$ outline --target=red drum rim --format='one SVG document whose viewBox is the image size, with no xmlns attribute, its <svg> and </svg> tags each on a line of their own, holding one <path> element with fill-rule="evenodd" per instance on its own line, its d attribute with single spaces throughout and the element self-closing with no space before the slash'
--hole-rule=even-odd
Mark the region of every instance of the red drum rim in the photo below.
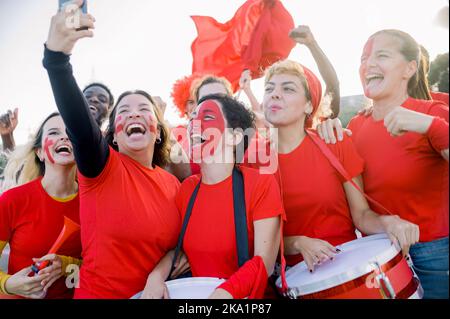
<svg viewBox="0 0 450 319">
<path fill-rule="evenodd" d="M 294 292 L 297 296 L 305 296 L 317 293 L 321 294 L 322 292 L 343 286 L 347 283 L 353 287 L 355 287 L 354 280 L 363 277 L 367 277 L 376 269 L 369 264 L 376 261 L 380 265 L 385 265 L 395 261 L 395 265 L 401 261 L 402 257 L 399 250 L 392 243 L 389 248 L 373 257 L 365 263 L 354 267 L 345 272 L 336 274 L 331 277 L 309 284 L 304 284 L 296 287 L 289 284 L 289 278 L 299 271 L 306 271 L 306 265 L 304 261 L 294 266 L 286 271 L 286 278 L 290 290 Z M 383 233 L 364 237 L 336 246 L 343 251 L 347 251 L 356 244 L 381 239 L 390 240 L 387 235 Z M 276 285 L 280 291 L 281 288 L 281 278 L 277 278 Z"/>
<path fill-rule="evenodd" d="M 367 278 L 373 273 L 369 273 L 354 280 L 332 288 L 328 289 L 315 293 L 304 295 L 299 296 L 299 299 L 318 299 L 331 298 L 352 290 L 360 287 L 366 284 Z M 415 293 L 419 289 L 420 283 L 416 278 L 412 277 L 410 281 L 401 291 L 396 294 L 396 299 L 407 299 Z M 381 270 L 386 273 L 395 266 L 402 261 L 403 257 L 400 252 L 397 256 L 387 263 L 381 266 Z"/>
</svg>

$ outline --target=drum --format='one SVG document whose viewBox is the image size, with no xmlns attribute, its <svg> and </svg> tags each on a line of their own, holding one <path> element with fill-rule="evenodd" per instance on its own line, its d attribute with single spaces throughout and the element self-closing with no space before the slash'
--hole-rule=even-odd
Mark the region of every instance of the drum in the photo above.
<svg viewBox="0 0 450 319">
<path fill-rule="evenodd" d="M 224 279 L 213 278 L 209 277 L 193 277 L 189 278 L 185 278 L 168 281 L 166 283 L 169 293 L 169 299 L 207 299 L 214 291 L 217 287 L 225 281 Z M 130 299 L 137 299 L 141 297 L 142 292 L 140 292 Z"/>
<path fill-rule="evenodd" d="M 315 267 L 314 273 L 310 273 L 304 261 L 286 271 L 286 278 L 288 290 L 284 297 L 295 299 L 421 299 L 423 295 L 423 290 L 417 277 L 399 249 L 394 246 L 386 234 L 379 234 L 365 237 L 337 246 L 342 251 L 335 258 Z M 281 278 L 279 277 L 276 282 L 277 289 L 281 292 Z"/>
</svg>

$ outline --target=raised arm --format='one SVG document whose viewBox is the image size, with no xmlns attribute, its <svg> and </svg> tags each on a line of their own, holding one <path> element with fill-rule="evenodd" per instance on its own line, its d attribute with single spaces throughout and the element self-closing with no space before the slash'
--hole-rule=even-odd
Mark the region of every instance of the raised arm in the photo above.
<svg viewBox="0 0 450 319">
<path fill-rule="evenodd" d="M 241 75 L 240 82 L 239 80 L 240 89 L 245 93 L 249 100 L 252 108 L 252 110 L 255 115 L 256 127 L 259 128 L 266 128 L 271 127 L 266 120 L 262 108 L 262 104 L 258 101 L 253 92 L 251 88 L 251 74 L 250 70 L 244 70 Z"/>
<path fill-rule="evenodd" d="M 318 67 L 320 73 L 326 85 L 326 94 L 330 93 L 332 97 L 331 108 L 333 113 L 332 118 L 336 118 L 339 114 L 340 108 L 340 87 L 338 78 L 335 69 L 315 39 L 309 27 L 307 26 L 299 26 L 290 32 L 290 37 L 300 44 L 304 44 L 310 51 Z"/>
<path fill-rule="evenodd" d="M 14 111 L 9 110 L 4 114 L 0 116 L 0 135 L 2 140 L 3 146 L 3 150 L 11 152 L 15 149 L 15 142 L 13 133 L 18 123 L 18 108 L 15 108 Z"/>
<path fill-rule="evenodd" d="M 76 31 L 75 26 L 71 26 L 67 21 L 76 21 L 69 16 L 75 13 L 60 12 L 52 18 L 48 39 L 45 46 L 43 64 L 47 70 L 52 88 L 56 104 L 66 126 L 68 135 L 73 145 L 75 157 L 79 171 L 86 177 L 95 177 L 99 175 L 105 166 L 109 155 L 109 147 L 94 119 L 90 112 L 87 102 L 77 84 L 72 71 L 72 67 L 70 63 L 70 55 L 75 44 L 79 39 L 93 36 L 92 30 L 84 30 Z M 91 15 L 81 14 L 80 25 L 82 27 L 94 28 L 94 19 Z"/>
</svg>

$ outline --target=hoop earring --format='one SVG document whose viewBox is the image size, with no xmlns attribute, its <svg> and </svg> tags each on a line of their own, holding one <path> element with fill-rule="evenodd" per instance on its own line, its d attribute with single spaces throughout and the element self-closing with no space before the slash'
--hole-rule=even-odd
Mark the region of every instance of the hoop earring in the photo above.
<svg viewBox="0 0 450 319">
<path fill-rule="evenodd" d="M 114 140 L 112 141 L 113 145 L 117 146 L 118 145 L 116 141 L 117 140 Z"/>
<path fill-rule="evenodd" d="M 162 140 L 159 136 L 156 140 L 156 144 L 161 144 Z"/>
</svg>

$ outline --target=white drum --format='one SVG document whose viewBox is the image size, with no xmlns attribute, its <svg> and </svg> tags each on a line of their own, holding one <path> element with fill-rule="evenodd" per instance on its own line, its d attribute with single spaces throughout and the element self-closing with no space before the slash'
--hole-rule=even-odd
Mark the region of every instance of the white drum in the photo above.
<svg viewBox="0 0 450 319">
<path fill-rule="evenodd" d="M 336 247 L 342 251 L 335 258 L 315 267 L 315 271 L 311 275 L 304 261 L 286 271 L 286 280 L 289 288 L 286 297 L 297 299 L 372 299 L 393 298 L 402 299 L 415 298 L 420 299 L 423 295 L 423 290 L 417 277 L 401 253 L 391 242 L 385 233 L 364 237 Z M 277 287 L 281 293 L 281 277 L 276 282 Z"/>
<path fill-rule="evenodd" d="M 166 282 L 167 287 L 169 292 L 169 299 L 207 299 L 214 291 L 217 287 L 225 281 L 224 279 L 215 278 L 209 277 L 193 277 L 191 278 L 186 278 L 171 280 Z M 130 299 L 137 299 L 141 297 L 142 292 L 140 292 Z"/>
</svg>

